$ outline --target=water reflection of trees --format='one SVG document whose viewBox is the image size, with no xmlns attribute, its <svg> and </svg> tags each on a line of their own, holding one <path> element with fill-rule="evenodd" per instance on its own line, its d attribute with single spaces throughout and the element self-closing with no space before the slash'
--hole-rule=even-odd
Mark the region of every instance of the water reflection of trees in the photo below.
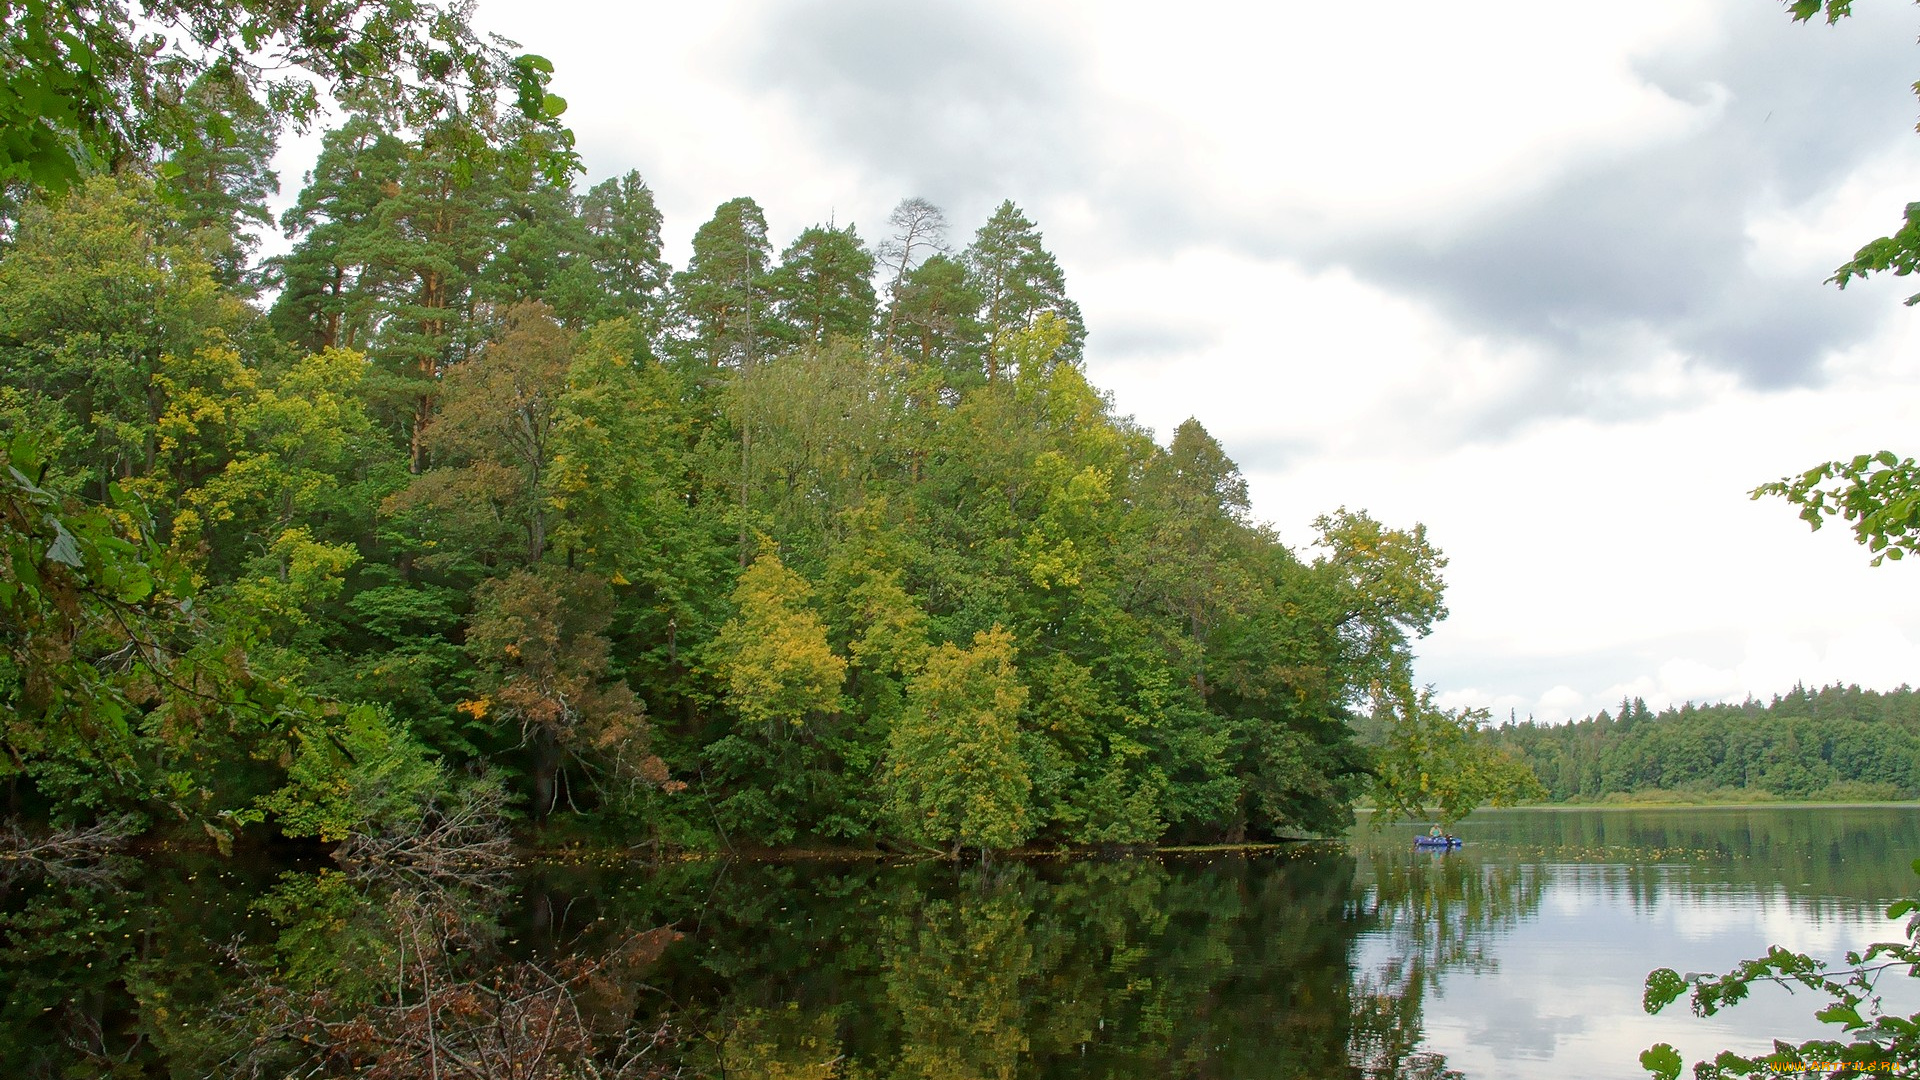
<svg viewBox="0 0 1920 1080">
<path fill-rule="evenodd" d="M 296 871 L 192 860 L 152 867 L 132 885 L 43 881 L 6 897 L 0 974 L 11 986 L 0 1063 L 17 1074 L 240 1075 L 332 1074 L 486 1076 L 486 1062 L 520 1061 L 518 1076 L 678 1074 L 772 1080 L 1000 1080 L 1051 1077 L 1446 1077 L 1445 1062 L 1419 1047 L 1423 998 L 1444 971 L 1487 965 L 1482 939 L 1538 907 L 1540 879 L 1454 860 L 1360 858 L 1328 846 L 1278 855 L 1011 862 L 982 867 L 692 862 L 645 870 L 611 863 L 526 868 L 509 887 L 475 888 L 317 869 Z M 31 1041 L 52 1017 L 61 1033 L 56 1047 Z"/>
<path fill-rule="evenodd" d="M 1920 849 L 1920 813 L 1880 807 L 1764 807 L 1488 812 L 1474 819 L 1474 841 L 1497 846 L 1507 857 L 1524 860 L 1594 863 L 1645 867 L 1656 863 L 1668 870 L 1636 879 L 1642 901 L 1654 903 L 1661 885 L 1687 887 L 1688 875 L 1672 871 L 1692 865 L 1710 866 L 1714 887 L 1749 886 L 1768 890 L 1790 881 L 1801 895 L 1877 900 L 1904 893 L 1909 852 Z"/>
<path fill-rule="evenodd" d="M 1401 850 L 1375 850 L 1368 854 L 1356 890 L 1356 919 L 1370 928 L 1372 964 L 1355 969 L 1352 982 L 1353 1019 L 1349 1042 L 1350 1058 L 1368 1079 L 1455 1077 L 1439 1055 L 1421 1049 L 1424 999 L 1448 971 L 1484 973 L 1498 966 L 1488 949 L 1499 933 L 1538 913 L 1549 875 L 1545 866 L 1484 864 L 1466 857 Z"/>
<path fill-rule="evenodd" d="M 328 871 L 288 875 L 260 904 L 281 931 L 269 944 L 229 946 L 225 960 L 235 977 L 229 990 L 197 1012 L 202 1029 L 217 1035 L 191 1056 L 207 1075 L 255 1077 L 303 1075 L 430 1076 L 459 1080 L 651 1077 L 661 1074 L 666 1027 L 633 1023 L 641 977 L 673 935 L 664 929 L 626 933 L 615 946 L 549 958 L 511 957 L 501 947 L 497 893 L 356 880 Z"/>
<path fill-rule="evenodd" d="M 439 881 L 335 870 L 285 871 L 222 860 L 186 859 L 149 865 L 135 874 L 0 881 L 0 978 L 10 987 L 0 1025 L 0 1071 L 16 1076 L 328 1076 L 486 1078 L 653 1077 L 667 1068 L 669 1027 L 639 1022 L 642 976 L 673 936 L 665 928 L 624 933 L 610 946 L 543 957 L 512 954 L 500 919 L 513 895 L 494 882 Z"/>
<path fill-rule="evenodd" d="M 679 921 L 689 936 L 670 951 L 657 978 L 680 1002 L 695 1074 L 735 1077 L 880 1077 L 934 1080 L 1056 1076 L 1385 1077 L 1357 1058 L 1382 1009 L 1404 1016 L 1396 1028 L 1418 1041 L 1417 995 L 1423 986 L 1349 988 L 1357 935 L 1405 918 L 1356 898 L 1355 860 L 1325 848 L 1288 857 L 1004 863 L 993 867 L 717 867 L 679 879 L 670 892 L 705 900 Z M 650 922 L 666 913 L 671 897 L 590 871 L 587 880 L 552 884 L 571 899 L 602 897 L 593 907 L 614 922 Z M 1473 889 L 1474 912 L 1503 906 L 1485 897 L 1492 881 Z M 1395 994 L 1416 993 L 1411 1017 Z M 1410 1071 L 1430 1059 L 1400 1055 Z"/>
</svg>

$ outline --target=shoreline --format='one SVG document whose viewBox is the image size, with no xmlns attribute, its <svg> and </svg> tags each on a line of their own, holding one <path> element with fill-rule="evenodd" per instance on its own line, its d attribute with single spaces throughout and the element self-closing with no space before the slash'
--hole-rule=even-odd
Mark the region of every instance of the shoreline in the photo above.
<svg viewBox="0 0 1920 1080">
<path fill-rule="evenodd" d="M 514 857 L 529 862 L 567 863 L 618 856 L 620 860 L 660 864 L 734 859 L 751 862 L 891 863 L 952 862 L 945 852 L 891 851 L 873 848 L 792 847 L 668 848 L 645 850 L 648 845 L 626 846 L 605 841 L 563 837 L 544 844 L 537 836 L 521 833 L 513 837 Z M 992 859 L 1034 860 L 1225 854 L 1251 855 L 1295 851 L 1317 844 L 1349 844 L 1351 831 L 1333 836 L 1285 838 L 1267 841 L 1229 843 L 1114 845 L 1020 848 L 993 853 Z M 1473 814 L 1605 812 L 1686 812 L 1773 810 L 1891 809 L 1920 810 L 1920 800 L 1831 802 L 1770 800 L 1753 802 L 1545 803 L 1481 808 Z M 166 835 L 135 838 L 118 849 L 118 854 L 138 859 L 187 853 L 257 856 L 270 853 L 285 860 L 331 862 L 325 845 L 239 842 L 228 853 L 220 853 L 218 845 L 200 836 Z M 1398 826 L 1418 830 L 1427 819 L 1408 818 L 1381 827 L 1376 836 Z M 1376 808 L 1355 807 L 1355 828 L 1366 828 Z M 966 864 L 982 861 L 975 851 L 959 861 Z M 13 861 L 2 852 L 0 861 Z"/>
<path fill-rule="evenodd" d="M 1485 807 L 1475 810 L 1474 814 L 1520 811 L 1610 811 L 1751 809 L 1848 808 L 1920 808 L 1920 799 L 1884 801 L 1811 801 L 1777 800 L 1693 802 L 1677 801 L 1567 803 L 1533 803 L 1504 807 Z M 1355 808 L 1356 816 L 1374 814 L 1373 808 Z"/>
</svg>

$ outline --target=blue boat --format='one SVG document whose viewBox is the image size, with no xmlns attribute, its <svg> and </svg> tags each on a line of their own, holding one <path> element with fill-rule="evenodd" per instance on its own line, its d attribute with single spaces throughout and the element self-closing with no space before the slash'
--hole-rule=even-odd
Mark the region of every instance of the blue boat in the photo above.
<svg viewBox="0 0 1920 1080">
<path fill-rule="evenodd" d="M 1416 848 L 1451 849 L 1463 846 L 1463 840 L 1453 836 L 1434 837 L 1426 836 L 1416 836 L 1414 841 Z"/>
</svg>

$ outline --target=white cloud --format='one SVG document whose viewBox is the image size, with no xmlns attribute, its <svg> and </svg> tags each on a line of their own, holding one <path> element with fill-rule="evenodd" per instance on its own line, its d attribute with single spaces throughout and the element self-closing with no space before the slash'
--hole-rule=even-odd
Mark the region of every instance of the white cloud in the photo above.
<svg viewBox="0 0 1920 1080">
<path fill-rule="evenodd" d="M 1149 146 L 1182 146 L 1183 187 L 1243 207 L 1427 228 L 1541 183 L 1571 161 L 1682 136 L 1713 103 L 1683 104 L 1652 86 L 1632 66 L 1636 53 L 1708 29 L 1709 4 L 1639 3 L 1614 7 L 1603 20 L 1578 8 L 1508 0 L 1478 6 L 1471 14 L 1415 0 L 1371 4 L 1363 18 L 1340 6 L 1205 6 L 1170 20 L 1163 5 L 1101 3 L 1078 6 L 1094 82 L 1114 110 L 1157 132 Z"/>
<path fill-rule="evenodd" d="M 1886 688 L 1914 680 L 1920 659 L 1920 575 L 1897 563 L 1874 569 L 1840 524 L 1812 534 L 1779 499 L 1749 500 L 1747 489 L 1820 460 L 1906 440 L 1920 400 L 1920 384 L 1910 376 L 1781 394 L 1727 393 L 1639 421 L 1567 421 L 1535 427 L 1507 443 L 1462 447 L 1415 463 L 1385 456 L 1356 460 L 1311 459 L 1254 480 L 1261 493 L 1310 487 L 1321 497 L 1369 507 L 1388 521 L 1427 521 L 1435 541 L 1451 554 L 1451 617 L 1422 648 L 1426 679 L 1491 689 L 1472 703 L 1505 706 L 1516 692 L 1532 699 L 1520 712 L 1556 719 L 1609 707 L 1624 694 L 1643 696 L 1653 705 L 1771 694 L 1795 685 L 1845 681 Z M 1911 358 L 1916 337 L 1897 322 L 1869 351 Z M 1506 669 L 1506 682 L 1489 681 L 1487 667 Z"/>
</svg>

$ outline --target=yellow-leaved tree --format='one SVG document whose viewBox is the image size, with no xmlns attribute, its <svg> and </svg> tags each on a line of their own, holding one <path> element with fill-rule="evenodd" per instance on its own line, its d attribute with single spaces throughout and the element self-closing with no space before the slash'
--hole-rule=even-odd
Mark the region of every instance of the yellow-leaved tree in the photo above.
<svg viewBox="0 0 1920 1080">
<path fill-rule="evenodd" d="M 728 701 L 746 725 L 763 725 L 769 739 L 778 735 L 782 726 L 803 727 L 809 714 L 837 711 L 847 661 L 832 652 L 824 622 L 807 606 L 814 590 L 802 576 L 786 567 L 775 551 L 760 554 L 740 577 L 732 598 L 737 612 L 723 627 L 715 640 L 716 670 L 726 688 Z"/>
<path fill-rule="evenodd" d="M 909 684 L 905 710 L 890 734 L 886 773 L 890 806 L 903 829 L 915 840 L 949 847 L 955 858 L 967 846 L 985 851 L 1015 847 L 1028 833 L 1027 803 L 1031 785 L 1026 763 L 1018 749 L 1018 718 L 1028 696 L 1015 667 L 1014 638 L 998 625 L 975 635 L 970 649 L 946 643 L 930 653 L 923 671 Z"/>
<path fill-rule="evenodd" d="M 712 767 L 702 775 L 734 789 L 715 805 L 715 820 L 725 830 L 740 830 L 779 845 L 796 841 L 802 820 L 820 822 L 813 831 L 824 840 L 862 834 L 868 823 L 836 816 L 840 786 L 847 778 L 841 727 L 845 712 L 842 693 L 848 662 L 832 650 L 825 621 L 809 606 L 814 588 L 768 547 L 742 572 L 732 596 L 735 612 L 712 641 L 708 668 L 717 678 L 738 721 L 731 732 L 707 744 L 704 757 Z"/>
</svg>

